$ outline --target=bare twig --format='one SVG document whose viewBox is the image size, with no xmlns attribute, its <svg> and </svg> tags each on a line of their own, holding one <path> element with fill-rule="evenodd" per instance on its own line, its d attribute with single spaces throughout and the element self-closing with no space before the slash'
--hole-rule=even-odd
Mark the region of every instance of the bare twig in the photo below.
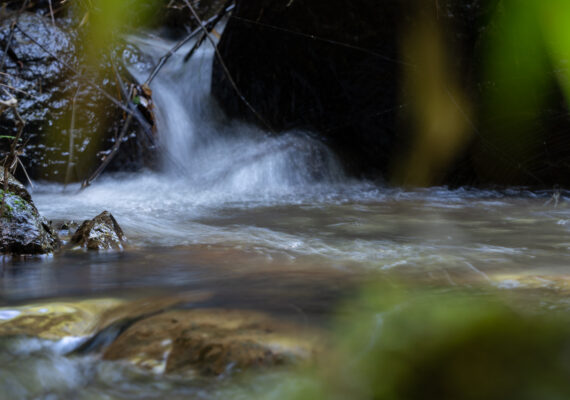
<svg viewBox="0 0 570 400">
<path fill-rule="evenodd" d="M 171 56 L 173 55 L 182 47 L 189 41 L 197 35 L 202 29 L 197 29 L 192 32 L 178 43 L 164 55 L 160 58 L 158 63 L 155 66 L 149 75 L 149 76 L 145 82 L 146 85 L 150 85 L 150 84 Z"/>
<path fill-rule="evenodd" d="M 112 147 L 109 154 L 106 155 L 103 161 L 92 175 L 87 179 L 82 182 L 81 189 L 88 187 L 104 170 L 112 160 L 118 151 L 121 144 L 129 128 L 133 118 L 133 114 L 129 114 L 127 117 L 120 133 Z"/>
<path fill-rule="evenodd" d="M 54 12 L 52 4 L 52 0 L 48 0 L 48 2 L 52 23 L 54 26 L 56 25 L 55 22 Z"/>
<path fill-rule="evenodd" d="M 118 151 L 123 140 L 131 124 L 134 113 L 127 114 L 127 116 L 120 133 L 115 139 L 114 143 L 108 154 L 104 157 L 103 161 L 95 171 L 86 179 L 82 182 L 81 189 L 82 190 L 88 187 L 104 170 L 112 160 Z M 133 86 L 128 92 L 114 63 L 112 61 L 112 66 L 116 76 L 117 82 L 120 86 L 120 90 L 124 98 L 125 104 L 131 107 L 131 100 L 134 94 L 134 90 Z"/>
<path fill-rule="evenodd" d="M 181 48 L 198 34 L 202 31 L 202 28 L 197 28 L 188 35 L 174 46 L 164 55 L 159 59 L 159 61 L 152 70 L 144 84 L 149 85 L 154 79 L 158 73 L 170 58 Z M 231 11 L 236 5 L 230 4 L 234 0 L 230 0 L 224 7 L 221 12 L 225 15 L 226 13 Z M 214 16 L 205 23 L 210 24 L 214 24 L 214 26 L 217 24 L 218 16 Z M 185 62 L 189 58 L 189 54 L 185 58 Z"/>
<path fill-rule="evenodd" d="M 75 131 L 76 109 L 76 103 L 81 87 L 79 85 L 72 100 L 72 108 L 70 125 L 69 136 L 69 151 L 68 160 L 65 179 L 65 186 L 69 183 L 71 176 L 72 167 L 74 166 L 73 155 L 74 157 L 74 143 Z"/>
<path fill-rule="evenodd" d="M 235 7 L 234 0 L 227 0 L 226 2 L 216 16 L 207 21 L 206 22 L 206 28 L 208 32 L 212 32 L 216 26 L 223 18 L 223 17 Z M 204 32 L 201 37 L 195 44 L 192 49 L 188 52 L 184 58 L 184 62 L 186 62 L 191 58 L 194 53 L 201 45 L 206 38 L 206 34 Z M 197 28 L 201 30 L 201 28 Z"/>
<path fill-rule="evenodd" d="M 234 89 L 237 94 L 244 103 L 250 110 L 262 123 L 267 129 L 273 133 L 275 133 L 275 131 L 265 118 L 257 111 L 245 97 L 237 85 L 225 63 L 219 51 L 215 42 L 210 35 L 203 22 L 193 7 L 188 0 L 184 0 L 184 2 L 200 25 L 201 28 L 206 36 L 206 37 L 213 47 L 217 58 L 224 71 L 226 77 Z"/>
<path fill-rule="evenodd" d="M 0 86 L 4 88 L 6 88 L 15 92 L 18 92 L 26 96 L 37 100 L 37 97 L 25 91 L 14 87 L 10 85 L 4 83 L 0 83 Z"/>
<path fill-rule="evenodd" d="M 10 26 L 10 32 L 7 39 L 4 51 L 0 65 L 0 70 L 3 70 L 4 68 L 6 57 L 10 49 L 13 38 L 14 33 L 16 28 L 19 21 L 20 16 L 27 6 L 28 6 L 29 0 L 25 0 L 21 7 L 18 11 L 14 20 Z"/>
<path fill-rule="evenodd" d="M 255 25 L 269 29 L 282 32 L 304 38 L 350 49 L 362 53 L 370 55 L 387 62 L 397 64 L 411 68 L 417 68 L 417 65 L 398 59 L 393 58 L 376 52 L 366 48 L 339 41 L 315 35 L 288 29 L 254 20 L 242 17 L 233 14 L 230 18 L 236 20 L 252 25 Z"/>
</svg>

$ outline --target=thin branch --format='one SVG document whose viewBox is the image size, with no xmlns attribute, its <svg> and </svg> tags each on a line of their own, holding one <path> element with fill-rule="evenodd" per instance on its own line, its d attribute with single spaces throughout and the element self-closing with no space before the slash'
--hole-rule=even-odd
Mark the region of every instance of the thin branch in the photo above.
<svg viewBox="0 0 570 400">
<path fill-rule="evenodd" d="M 32 180 L 27 171 L 25 167 L 20 158 L 19 156 L 17 159 L 17 160 L 28 182 L 29 183 L 31 188 L 34 189 L 35 187 Z M 25 147 L 24 145 L 23 147 Z"/>
<path fill-rule="evenodd" d="M 177 51 L 193 38 L 202 30 L 198 29 L 192 32 L 178 43 L 164 55 L 159 59 L 159 61 L 152 70 L 144 84 L 149 85 L 154 79 L 159 72 L 166 63 L 170 57 L 174 55 Z"/>
<path fill-rule="evenodd" d="M 197 28 L 173 47 L 164 55 L 159 59 L 159 61 L 152 70 L 144 84 L 149 85 L 154 79 L 158 73 L 170 58 L 181 48 L 198 34 L 202 31 L 202 28 Z M 223 9 L 222 11 L 224 14 L 231 11 L 236 6 L 232 4 Z M 217 20 L 217 16 L 215 16 L 206 22 L 210 24 Z M 185 61 L 187 61 L 188 55 L 185 57 Z M 231 0 L 227 3 L 234 2 Z"/>
<path fill-rule="evenodd" d="M 120 134 L 115 141 L 111 150 L 109 154 L 104 157 L 103 161 L 91 176 L 87 179 L 82 182 L 81 189 L 85 189 L 86 187 L 90 186 L 91 182 L 98 178 L 99 176 L 104 170 L 112 160 L 118 151 L 123 140 L 129 128 L 133 118 L 133 114 L 129 114 L 123 126 Z"/>
<path fill-rule="evenodd" d="M 16 28 L 26 37 L 65 68 L 72 72 L 76 78 L 97 91 L 119 108 L 128 114 L 129 118 L 129 123 L 132 118 L 135 118 L 142 128 L 150 140 L 154 143 L 153 135 L 151 126 L 138 109 L 132 104 L 130 102 L 131 97 L 125 98 L 126 105 L 122 103 L 98 85 L 91 80 L 82 76 L 76 69 L 60 59 L 59 57 L 47 49 L 40 43 L 28 34 L 17 25 Z M 87 179 L 84 183 L 84 186 L 87 181 L 87 186 L 93 179 Z M 109 163 L 107 162 L 105 166 Z"/>
<path fill-rule="evenodd" d="M 75 123 L 76 117 L 76 106 L 77 98 L 80 92 L 81 86 L 79 85 L 73 98 L 72 99 L 72 106 L 70 127 L 69 134 L 69 153 L 67 166 L 65 180 L 65 186 L 69 183 L 71 176 L 72 167 L 74 164 L 73 160 L 74 152 Z"/>
<path fill-rule="evenodd" d="M 216 16 L 215 16 L 206 22 L 206 28 L 208 32 L 212 32 L 216 26 L 223 18 L 223 17 L 235 7 L 234 0 L 227 0 L 226 2 Z M 188 52 L 184 58 L 184 62 L 186 62 L 191 58 L 194 53 L 201 45 L 206 38 L 206 35 L 203 33 L 201 37 L 195 44 L 192 49 Z"/>
<path fill-rule="evenodd" d="M 36 100 L 37 100 L 37 97 L 25 91 L 14 87 L 4 83 L 0 83 L 0 86 L 11 90 L 15 92 L 19 92 L 20 93 Z"/>
<path fill-rule="evenodd" d="M 4 68 L 6 57 L 9 51 L 12 42 L 15 29 L 16 28 L 19 21 L 20 16 L 23 12 L 27 6 L 29 2 L 29 0 L 25 0 L 22 6 L 17 13 L 15 19 L 10 26 L 10 30 L 4 51 L 2 59 L 0 65 L 0 70 L 3 70 Z"/>
<path fill-rule="evenodd" d="M 417 65 L 381 54 L 366 48 L 335 40 L 321 37 L 315 35 L 292 30 L 246 18 L 235 15 L 233 15 L 229 18 L 249 24 L 258 26 L 298 36 L 317 41 L 351 49 L 363 53 L 371 55 L 387 62 L 413 68 L 417 68 Z"/>
<path fill-rule="evenodd" d="M 55 21 L 54 12 L 52 4 L 52 0 L 48 0 L 48 2 L 52 23 L 55 27 L 56 24 Z"/>
<path fill-rule="evenodd" d="M 118 151 L 123 140 L 131 124 L 133 116 L 133 112 L 127 116 L 120 133 L 115 139 L 115 141 L 109 153 L 105 157 L 97 169 L 86 179 L 82 182 L 81 189 L 82 190 L 88 187 L 104 170 L 112 160 Z M 118 83 L 125 102 L 127 105 L 131 106 L 131 102 L 134 92 L 134 88 L 131 87 L 130 91 L 127 91 L 119 73 L 112 61 L 111 63 Z"/>
</svg>

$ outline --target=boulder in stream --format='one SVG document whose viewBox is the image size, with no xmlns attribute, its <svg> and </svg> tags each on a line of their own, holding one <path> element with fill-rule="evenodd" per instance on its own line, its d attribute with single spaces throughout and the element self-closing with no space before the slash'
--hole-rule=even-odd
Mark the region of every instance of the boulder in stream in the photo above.
<svg viewBox="0 0 570 400">
<path fill-rule="evenodd" d="M 124 360 L 137 366 L 154 372 L 188 376 L 222 376 L 230 373 L 253 368 L 279 366 L 312 359 L 317 352 L 320 336 L 309 330 L 292 324 L 277 320 L 259 312 L 240 310 L 210 309 L 196 309 L 194 310 L 175 310 L 163 313 L 138 321 L 123 332 L 107 349 L 103 357 L 108 360 Z"/>
<path fill-rule="evenodd" d="M 123 250 L 123 245 L 126 241 L 126 237 L 121 228 L 111 213 L 106 210 L 91 220 L 85 220 L 72 237 L 71 242 L 90 250 Z"/>
<path fill-rule="evenodd" d="M 0 201 L 3 201 L 4 207 L 0 217 L 0 253 L 5 254 L 29 255 L 53 253 L 61 246 L 59 240 L 48 221 L 40 215 L 32 201 L 29 193 L 22 184 L 9 174 L 5 179 L 3 170 L 0 174 Z M 7 190 L 2 189 L 7 178 Z"/>
</svg>

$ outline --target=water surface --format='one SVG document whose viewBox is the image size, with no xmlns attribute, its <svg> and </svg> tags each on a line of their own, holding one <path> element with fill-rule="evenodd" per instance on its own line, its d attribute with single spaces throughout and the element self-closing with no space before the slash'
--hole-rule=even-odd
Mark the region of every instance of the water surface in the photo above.
<svg viewBox="0 0 570 400">
<path fill-rule="evenodd" d="M 568 307 L 568 263 L 570 251 L 570 193 L 565 191 L 492 190 L 438 188 L 407 190 L 347 177 L 334 155 L 309 132 L 292 131 L 276 137 L 255 127 L 226 120 L 209 94 L 212 51 L 204 46 L 186 65 L 183 51 L 173 57 L 152 84 L 163 163 L 160 170 L 103 177 L 82 192 L 78 187 L 39 183 L 32 193 L 39 211 L 53 221 L 82 221 L 108 209 L 116 218 L 130 241 L 123 252 L 95 253 L 72 249 L 49 257 L 1 260 L 0 320 L 10 320 L 26 304 L 66 299 L 71 302 L 94 297 L 129 301 L 147 297 L 164 298 L 180 293 L 208 293 L 207 300 L 186 307 L 218 307 L 262 310 L 276 316 L 324 327 L 339 303 L 354 292 L 359 283 L 380 277 L 417 284 L 459 288 L 477 285 L 507 290 L 533 289 L 558 307 Z M 241 382 L 187 381 L 145 373 L 119 363 L 99 361 L 96 357 L 66 357 L 66 351 L 78 344 L 72 340 L 55 342 L 31 338 L 10 338 L 0 340 L 0 388 L 14 398 L 213 398 L 239 397 Z M 142 82 L 155 61 L 173 44 L 155 37 L 142 36 L 131 39 L 141 52 L 129 69 Z"/>
</svg>

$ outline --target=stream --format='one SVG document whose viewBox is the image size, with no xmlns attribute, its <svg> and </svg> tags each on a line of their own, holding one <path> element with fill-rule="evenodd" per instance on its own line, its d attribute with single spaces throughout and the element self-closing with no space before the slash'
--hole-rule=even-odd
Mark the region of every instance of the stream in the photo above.
<svg viewBox="0 0 570 400">
<path fill-rule="evenodd" d="M 100 319 L 104 300 L 133 306 L 124 315 L 138 315 L 137 302 L 144 298 L 165 299 L 182 296 L 175 309 L 205 308 L 251 310 L 291 323 L 326 330 L 336 307 L 364 281 L 377 277 L 452 288 L 482 286 L 504 291 L 526 289 L 541 290 L 541 300 L 556 308 L 569 309 L 570 191 L 532 191 L 521 188 L 493 190 L 462 188 L 403 189 L 347 177 L 334 155 L 308 132 L 292 131 L 275 137 L 253 126 L 226 120 L 209 93 L 213 52 L 206 42 L 186 64 L 183 59 L 189 46 L 173 56 L 151 85 L 156 109 L 157 127 L 164 153 L 161 171 L 106 175 L 81 193 L 78 186 L 38 183 L 31 194 L 40 212 L 52 221 L 74 220 L 80 222 L 107 209 L 115 216 L 129 240 L 124 252 L 92 253 L 79 250 L 48 257 L 1 261 L 0 328 L 24 313 L 57 313 L 63 309 L 81 311 L 88 322 Z M 52 399 L 205 398 L 249 398 L 246 392 L 256 385 L 250 381 L 194 378 L 153 374 L 121 362 L 102 360 L 92 353 L 78 357 L 66 356 L 90 335 L 64 335 L 58 339 L 27 334 L 0 339 L 0 388 L 8 398 Z M 136 78 L 144 82 L 152 66 L 174 43 L 148 35 L 129 39 L 140 51 L 137 62 L 128 66 Z M 263 382 L 280 382 L 280 372 L 263 372 Z"/>
</svg>

